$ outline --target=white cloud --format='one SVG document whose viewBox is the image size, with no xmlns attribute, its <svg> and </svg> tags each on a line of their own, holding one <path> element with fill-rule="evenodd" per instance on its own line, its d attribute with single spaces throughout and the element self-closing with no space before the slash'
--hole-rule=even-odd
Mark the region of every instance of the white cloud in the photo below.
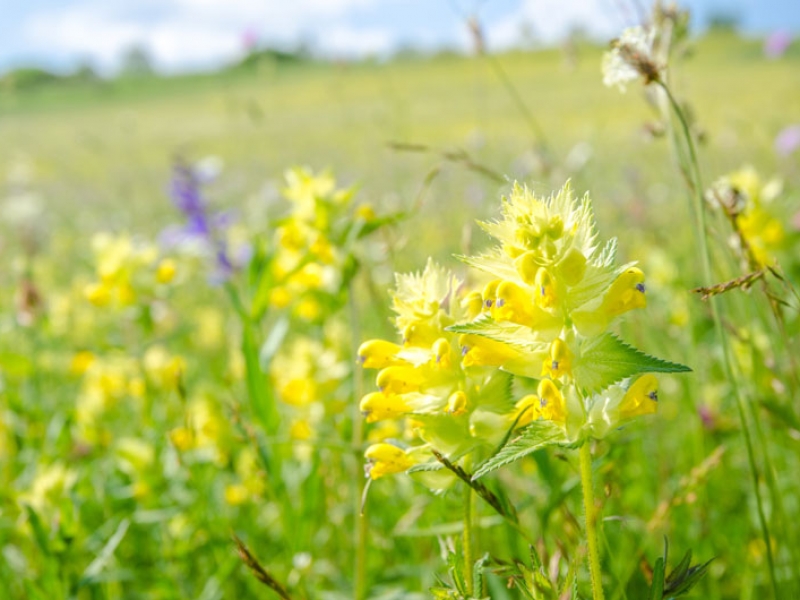
<svg viewBox="0 0 800 600">
<path fill-rule="evenodd" d="M 619 34 L 623 27 L 631 25 L 630 16 L 622 13 L 620 7 L 623 3 L 606 0 L 523 0 L 521 6 L 514 12 L 500 20 L 488 29 L 487 35 L 491 49 L 508 48 L 522 41 L 524 29 L 529 29 L 534 39 L 538 42 L 550 44 L 562 39 L 574 29 L 579 28 L 591 36 L 600 39 L 610 39 Z"/>
<path fill-rule="evenodd" d="M 392 36 L 387 30 L 355 28 L 347 24 L 348 11 L 373 5 L 379 0 L 307 0 L 255 2 L 251 0 L 164 0 L 158 3 L 125 1 L 113 3 L 100 0 L 85 0 L 80 3 L 63 6 L 59 9 L 32 15 L 23 26 L 23 35 L 30 45 L 65 54 L 90 57 L 101 70 L 108 72 L 117 68 L 120 54 L 134 44 L 146 47 L 161 70 L 170 71 L 220 64 L 235 58 L 242 53 L 244 32 L 253 31 L 270 43 L 289 44 L 309 37 L 322 49 L 349 56 L 388 51 L 392 45 Z"/>
</svg>

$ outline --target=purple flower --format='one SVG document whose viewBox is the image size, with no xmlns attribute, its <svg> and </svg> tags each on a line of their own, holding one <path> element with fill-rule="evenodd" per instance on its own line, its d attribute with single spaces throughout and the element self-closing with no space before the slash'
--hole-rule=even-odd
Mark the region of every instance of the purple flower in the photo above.
<svg viewBox="0 0 800 600">
<path fill-rule="evenodd" d="M 765 39 L 764 46 L 764 52 L 765 56 L 771 59 L 776 59 L 782 56 L 786 51 L 792 42 L 792 35 L 787 31 L 783 30 L 779 30 L 772 33 Z"/>
<path fill-rule="evenodd" d="M 176 208 L 182 212 L 186 219 L 184 226 L 174 225 L 163 230 L 160 236 L 161 244 L 166 247 L 187 246 L 198 248 L 205 254 L 213 258 L 213 269 L 209 280 L 214 284 L 222 284 L 231 277 L 237 265 L 231 260 L 224 237 L 224 232 L 235 220 L 230 212 L 211 213 L 201 192 L 202 179 L 195 169 L 181 162 L 175 162 L 170 189 L 170 196 Z"/>
<path fill-rule="evenodd" d="M 800 124 L 793 124 L 782 129 L 775 138 L 774 147 L 777 154 L 784 157 L 788 156 L 800 148 Z"/>
</svg>

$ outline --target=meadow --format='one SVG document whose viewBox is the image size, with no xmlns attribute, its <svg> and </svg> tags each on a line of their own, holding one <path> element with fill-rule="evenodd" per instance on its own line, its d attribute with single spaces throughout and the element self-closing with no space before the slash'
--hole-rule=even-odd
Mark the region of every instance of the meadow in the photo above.
<svg viewBox="0 0 800 600">
<path fill-rule="evenodd" d="M 705 565 L 686 598 L 792 598 L 800 592 L 800 376 L 797 369 L 800 260 L 800 151 L 777 153 L 774 137 L 800 119 L 800 54 L 796 43 L 781 58 L 766 59 L 760 41 L 714 31 L 677 49 L 670 60 L 669 82 L 698 153 L 699 186 L 676 116 L 650 86 L 630 83 L 626 94 L 602 85 L 602 48 L 580 42 L 575 47 L 471 57 L 449 55 L 337 64 L 263 65 L 210 75 L 132 78 L 91 84 L 0 91 L 0 239 L 4 260 L 0 282 L 0 597 L 5 598 L 450 598 L 595 598 L 661 598 L 676 597 L 677 576 L 656 590 L 668 540 L 667 572 Z M 495 243 L 475 222 L 501 219 L 501 197 L 514 196 L 514 180 L 545 199 L 569 181 L 578 198 L 590 192 L 601 241 L 618 238 L 617 266 L 636 261 L 646 279 L 647 303 L 607 326 L 630 345 L 692 371 L 660 365 L 657 412 L 571 437 L 538 449 L 532 434 L 559 415 L 532 419 L 519 402 L 533 395 L 544 372 L 519 371 L 503 362 L 473 362 L 465 380 L 478 378 L 504 408 L 471 423 L 470 436 L 484 440 L 475 457 L 462 447 L 418 469 L 413 448 L 432 439 L 441 415 L 380 405 L 390 420 L 366 409 L 361 397 L 426 385 L 398 377 L 377 385 L 371 367 L 409 368 L 362 342 L 379 339 L 409 350 L 415 336 L 392 326 L 398 306 L 395 273 L 422 273 L 429 256 L 455 274 L 485 304 L 492 274 L 479 274 L 454 255 L 475 256 Z M 477 479 L 484 488 L 468 488 L 456 467 L 469 476 L 516 436 L 533 440 L 518 459 Z M 645 366 L 602 380 L 628 393 Z M 484 324 L 508 314 L 472 308 L 464 298 L 464 313 Z M 584 534 L 586 509 L 596 511 L 596 553 Z M 435 410 L 457 418 L 466 410 L 452 394 Z M 594 497 L 585 505 L 584 464 L 590 464 Z M 435 311 L 462 290 L 449 283 Z M 725 283 L 704 300 L 691 289 Z M 496 335 L 456 326 L 452 335 Z M 405 453 L 387 458 L 386 439 Z M 569 381 L 553 370 L 544 381 Z"/>
</svg>

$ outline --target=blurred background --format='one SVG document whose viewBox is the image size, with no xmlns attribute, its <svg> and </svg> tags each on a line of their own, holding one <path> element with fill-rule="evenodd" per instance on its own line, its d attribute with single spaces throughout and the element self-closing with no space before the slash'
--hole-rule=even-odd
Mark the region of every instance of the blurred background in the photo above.
<svg viewBox="0 0 800 600">
<path fill-rule="evenodd" d="M 219 287 L 209 287 L 204 269 L 156 244 L 164 230 L 181 219 L 169 187 L 175 164 L 195 166 L 210 213 L 232 215 L 232 231 L 260 251 L 276 239 L 275 221 L 289 214 L 284 173 L 294 165 L 333 170 L 340 188 L 355 186 L 355 203 L 369 214 L 403 216 L 401 222 L 381 230 L 365 251 L 371 295 L 349 321 L 337 312 L 335 335 L 314 330 L 317 343 L 334 337 L 345 373 L 355 368 L 350 338 L 391 337 L 388 294 L 396 271 L 420 270 L 429 255 L 464 275 L 454 254 L 481 251 L 489 242 L 473 222 L 497 216 L 500 199 L 515 178 L 545 196 L 571 179 L 577 193 L 591 192 L 602 238 L 619 236 L 620 263 L 638 259 L 648 277 L 648 307 L 623 324 L 624 338 L 647 352 L 692 366 L 693 375 L 665 377 L 658 415 L 598 446 L 607 521 L 604 554 L 617 597 L 642 597 L 644 556 L 653 564 L 667 535 L 677 558 L 691 547 L 698 562 L 717 556 L 696 598 L 767 598 L 766 547 L 759 532 L 747 461 L 728 381 L 720 366 L 707 306 L 687 291 L 702 284 L 686 191 L 671 152 L 670 129 L 655 95 L 636 82 L 623 94 L 602 84 L 601 55 L 624 28 L 646 21 L 652 7 L 646 0 L 26 0 L 0 0 L 0 416 L 0 596 L 26 598 L 237 598 L 260 588 L 232 552 L 231 529 L 248 536 L 280 579 L 319 598 L 351 598 L 350 548 L 341 534 L 358 522 L 349 483 L 364 461 L 346 442 L 356 394 L 345 377 L 334 402 L 322 392 L 314 401 L 320 432 L 340 436 L 314 447 L 314 463 L 289 457 L 311 434 L 284 443 L 288 492 L 269 499 L 262 488 L 282 480 L 265 476 L 248 443 L 262 435 L 247 407 L 239 316 Z M 777 255 L 790 281 L 800 280 L 800 6 L 797 0 L 688 0 L 688 36 L 679 12 L 668 76 L 698 141 L 706 187 L 728 172 L 763 201 Z M 776 535 L 778 574 L 793 596 L 800 548 L 798 469 L 797 373 L 790 348 L 799 324 L 794 309 L 782 331 L 754 295 L 735 295 L 726 317 L 763 447 L 771 451 L 769 519 Z M 383 598 L 424 598 L 442 572 L 440 539 L 453 533 L 453 496 L 438 497 L 402 477 L 373 486 L 368 577 Z M 542 547 L 556 557 L 581 555 L 576 472 L 562 453 L 542 453 L 500 479 Z M 719 279 L 742 275 L 727 220 L 718 215 L 709 229 Z M 95 293 L 105 270 L 148 279 L 143 292 L 115 305 Z M 484 535 L 509 538 L 491 549 L 527 558 L 527 547 L 490 522 Z M 105 436 L 84 439 L 78 426 L 84 400 Z M 318 345 L 279 364 L 318 368 Z M 187 439 L 192 417 L 208 445 L 195 449 Z M 153 284 L 154 256 L 174 260 Z M 250 344 L 270 344 L 271 320 Z M 498 577 L 495 598 L 513 597 Z M 40 517 L 22 507 L 33 497 Z M 286 420 L 296 407 L 280 404 Z"/>
</svg>

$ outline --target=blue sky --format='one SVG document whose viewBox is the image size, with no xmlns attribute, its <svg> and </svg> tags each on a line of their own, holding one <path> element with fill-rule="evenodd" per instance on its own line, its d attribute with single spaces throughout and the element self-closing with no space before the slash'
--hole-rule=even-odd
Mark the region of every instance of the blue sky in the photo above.
<svg viewBox="0 0 800 600">
<path fill-rule="evenodd" d="M 636 6 L 649 6 L 649 0 L 0 0 L 0 72 L 13 66 L 34 64 L 61 70 L 72 68 L 79 60 L 88 60 L 103 72 L 114 72 L 121 51 L 135 44 L 147 47 L 159 70 L 166 72 L 207 68 L 242 56 L 245 35 L 257 36 L 263 43 L 291 46 L 304 39 L 318 50 L 343 56 L 387 53 L 399 45 L 467 47 L 469 41 L 463 17 L 476 13 L 483 24 L 489 47 L 499 49 L 516 44 L 525 29 L 541 42 L 553 43 L 578 24 L 600 40 L 613 37 L 624 27 L 636 23 Z M 800 0 L 686 0 L 681 4 L 692 9 L 694 25 L 701 30 L 710 14 L 721 11 L 736 14 L 747 33 L 762 34 L 781 29 L 800 33 Z"/>
</svg>

